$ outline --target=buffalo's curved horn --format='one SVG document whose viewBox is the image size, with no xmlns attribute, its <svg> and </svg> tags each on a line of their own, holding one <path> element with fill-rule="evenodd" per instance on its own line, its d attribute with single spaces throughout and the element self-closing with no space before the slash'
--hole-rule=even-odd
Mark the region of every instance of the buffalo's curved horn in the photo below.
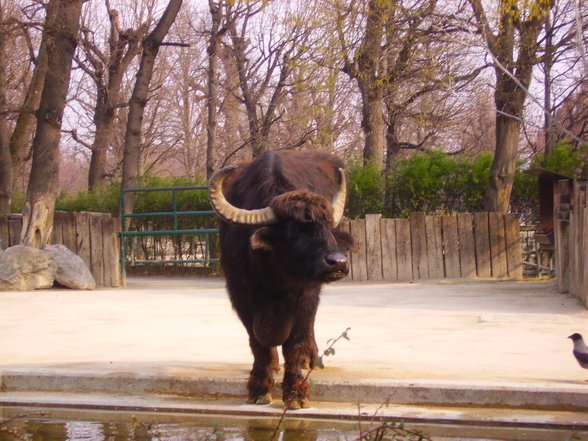
<svg viewBox="0 0 588 441">
<path fill-rule="evenodd" d="M 347 189 L 346 184 L 346 178 L 343 169 L 339 168 L 338 170 L 339 178 L 339 187 L 338 191 L 333 198 L 332 204 L 333 208 L 333 227 L 337 227 L 339 224 L 342 218 L 345 206 Z"/>
<path fill-rule="evenodd" d="M 210 180 L 209 189 L 209 195 L 213 208 L 222 219 L 230 223 L 239 225 L 257 227 L 276 223 L 277 219 L 273 210 L 269 207 L 251 210 L 238 208 L 229 203 L 224 196 L 222 189 L 224 180 L 237 166 L 229 166 L 215 172 Z"/>
</svg>

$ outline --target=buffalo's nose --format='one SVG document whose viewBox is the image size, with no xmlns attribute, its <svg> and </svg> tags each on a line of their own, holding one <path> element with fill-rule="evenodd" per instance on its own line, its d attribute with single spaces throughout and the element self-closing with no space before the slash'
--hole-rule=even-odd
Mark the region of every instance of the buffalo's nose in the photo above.
<svg viewBox="0 0 588 441">
<path fill-rule="evenodd" d="M 325 259 L 332 271 L 337 272 L 348 272 L 347 265 L 347 260 L 346 256 L 341 253 L 333 253 L 328 255 Z"/>
</svg>

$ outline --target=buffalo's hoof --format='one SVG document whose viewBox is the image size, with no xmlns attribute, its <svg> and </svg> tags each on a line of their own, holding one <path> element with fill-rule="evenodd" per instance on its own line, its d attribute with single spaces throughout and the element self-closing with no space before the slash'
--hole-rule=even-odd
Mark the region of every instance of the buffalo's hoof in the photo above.
<svg viewBox="0 0 588 441">
<path fill-rule="evenodd" d="M 304 399 L 300 400 L 298 399 L 294 399 L 285 403 L 285 408 L 286 406 L 288 410 L 296 410 L 304 408 L 308 408 L 310 407 L 310 403 L 309 399 Z"/>
<path fill-rule="evenodd" d="M 247 404 L 253 404 L 262 405 L 271 404 L 272 402 L 272 397 L 271 392 L 269 392 L 265 394 L 257 397 L 250 397 L 246 400 Z"/>
</svg>

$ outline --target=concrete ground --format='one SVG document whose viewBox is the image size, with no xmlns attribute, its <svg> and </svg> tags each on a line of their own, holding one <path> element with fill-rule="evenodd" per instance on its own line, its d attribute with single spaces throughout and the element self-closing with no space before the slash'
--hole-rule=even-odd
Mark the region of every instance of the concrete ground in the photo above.
<svg viewBox="0 0 588 441">
<path fill-rule="evenodd" d="M 573 297 L 558 293 L 554 282 L 459 281 L 402 283 L 338 283 L 324 287 L 316 323 L 316 338 L 320 351 L 349 327 L 349 340 L 342 339 L 335 344 L 335 355 L 324 358 L 325 369 L 312 372 L 314 401 L 379 404 L 389 399 L 398 405 L 467 406 L 547 409 L 553 416 L 553 411 L 574 412 L 574 422 L 588 429 L 588 371 L 581 369 L 572 356 L 572 342 L 565 337 L 576 331 L 588 335 L 588 310 Z M 66 398 L 54 394 L 119 393 L 133 395 L 138 400 L 136 394 L 168 394 L 190 398 L 217 397 L 231 399 L 245 395 L 245 384 L 252 360 L 244 328 L 232 311 L 221 279 L 130 278 L 126 289 L 102 289 L 94 291 L 54 290 L 0 293 L 0 406 L 35 401 L 84 403 L 84 395 Z"/>
</svg>

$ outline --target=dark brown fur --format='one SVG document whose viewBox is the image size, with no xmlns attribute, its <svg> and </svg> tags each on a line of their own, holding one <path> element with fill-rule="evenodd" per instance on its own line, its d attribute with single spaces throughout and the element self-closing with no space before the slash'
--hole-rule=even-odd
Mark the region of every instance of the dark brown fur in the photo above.
<svg viewBox="0 0 588 441">
<path fill-rule="evenodd" d="M 349 234 L 333 231 L 333 211 L 331 201 L 338 189 L 338 169 L 344 165 L 337 157 L 327 154 L 284 151 L 267 153 L 257 160 L 241 165 L 227 181 L 225 194 L 230 203 L 240 208 L 255 209 L 270 206 L 278 219 L 278 224 L 254 229 L 221 223 L 221 260 L 232 305 L 247 330 L 254 361 L 248 382 L 249 402 L 263 402 L 274 386 L 273 373 L 278 362 L 275 347 L 281 345 L 284 358 L 283 398 L 286 402 L 295 397 L 290 407 L 303 407 L 308 404 L 309 386 L 303 379 L 300 366 L 314 365 L 318 356 L 314 333 L 314 324 L 321 284 L 341 277 L 348 271 L 347 262 L 339 260 L 333 265 L 333 256 L 343 258 L 342 253 L 351 249 L 353 242 Z"/>
</svg>

